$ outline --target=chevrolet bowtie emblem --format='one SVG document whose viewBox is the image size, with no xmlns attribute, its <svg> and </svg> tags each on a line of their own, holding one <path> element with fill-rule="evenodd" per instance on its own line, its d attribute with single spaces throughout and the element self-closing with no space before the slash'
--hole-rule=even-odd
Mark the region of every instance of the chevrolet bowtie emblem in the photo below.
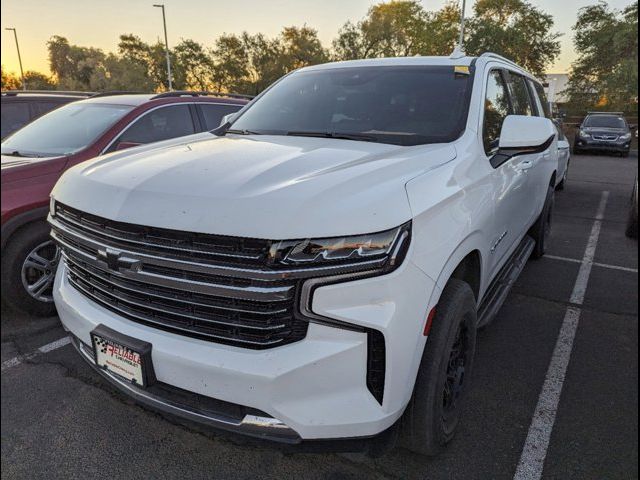
<svg viewBox="0 0 640 480">
<path fill-rule="evenodd" d="M 121 252 L 115 249 L 114 249 L 108 247 L 104 250 L 98 250 L 97 259 L 106 263 L 108 268 L 112 270 L 118 271 L 122 269 L 130 269 L 134 267 L 138 260 L 122 256 Z"/>
</svg>

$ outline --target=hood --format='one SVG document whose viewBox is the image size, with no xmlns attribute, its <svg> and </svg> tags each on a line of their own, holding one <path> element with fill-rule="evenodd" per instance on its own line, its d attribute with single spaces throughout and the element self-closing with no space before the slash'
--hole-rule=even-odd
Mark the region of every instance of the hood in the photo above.
<svg viewBox="0 0 640 480">
<path fill-rule="evenodd" d="M 582 130 L 591 134 L 596 133 L 609 133 L 621 135 L 627 133 L 629 130 L 626 128 L 601 127 L 583 127 Z"/>
<path fill-rule="evenodd" d="M 2 183 L 20 180 L 24 180 L 29 178 L 56 173 L 61 171 L 65 166 L 67 159 L 66 157 L 20 157 L 1 155 L 1 169 Z"/>
<path fill-rule="evenodd" d="M 455 158 L 455 148 L 449 144 L 408 147 L 335 139 L 271 136 L 233 136 L 229 135 L 145 152 L 135 152 L 115 158 L 107 157 L 83 163 L 65 173 L 52 192 L 56 200 L 73 207 L 102 217 L 136 224 L 197 232 L 270 239 L 288 239 L 368 233 L 395 227 L 412 218 L 404 186 L 408 180 Z"/>
</svg>

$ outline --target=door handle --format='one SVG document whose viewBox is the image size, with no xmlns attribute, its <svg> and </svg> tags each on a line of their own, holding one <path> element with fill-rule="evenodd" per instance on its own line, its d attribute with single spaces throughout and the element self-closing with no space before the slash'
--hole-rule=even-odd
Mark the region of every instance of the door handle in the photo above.
<svg viewBox="0 0 640 480">
<path fill-rule="evenodd" d="M 533 167 L 534 165 L 534 161 L 532 160 L 524 160 L 518 164 L 518 169 L 522 171 L 526 171 Z"/>
</svg>

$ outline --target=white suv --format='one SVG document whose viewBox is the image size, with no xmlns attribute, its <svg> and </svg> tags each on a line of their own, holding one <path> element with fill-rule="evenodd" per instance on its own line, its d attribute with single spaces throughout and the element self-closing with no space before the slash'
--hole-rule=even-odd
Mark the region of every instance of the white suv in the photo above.
<svg viewBox="0 0 640 480">
<path fill-rule="evenodd" d="M 472 369 L 477 329 L 492 320 L 529 256 L 542 257 L 549 230 L 558 163 L 556 129 L 545 115 L 546 105 L 538 80 L 513 63 L 492 53 L 477 57 L 417 57 L 351 61 L 304 68 L 284 77 L 212 134 L 174 141 L 173 145 L 129 150 L 84 163 L 66 172 L 53 191 L 50 216 L 52 234 L 64 253 L 53 291 L 58 312 L 82 356 L 115 385 L 144 404 L 213 426 L 288 443 L 325 439 L 400 438 L 409 449 L 426 454 L 436 454 L 454 435 Z"/>
</svg>

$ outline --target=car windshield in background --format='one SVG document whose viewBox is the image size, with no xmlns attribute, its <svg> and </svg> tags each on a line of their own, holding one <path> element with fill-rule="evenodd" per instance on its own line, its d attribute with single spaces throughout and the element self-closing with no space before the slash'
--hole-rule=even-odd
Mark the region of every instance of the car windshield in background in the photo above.
<svg viewBox="0 0 640 480">
<path fill-rule="evenodd" d="M 465 129 L 473 75 L 455 74 L 453 66 L 428 66 L 378 67 L 354 67 L 301 71 L 286 77 L 269 90 L 231 126 L 230 132 L 321 137 L 380 142 L 399 145 L 413 145 L 453 141 Z"/>
<path fill-rule="evenodd" d="M 608 128 L 617 128 L 622 129 L 627 127 L 625 120 L 621 117 L 617 116 L 601 115 L 594 115 L 586 118 L 584 125 L 585 127 Z"/>
<path fill-rule="evenodd" d="M 72 154 L 85 148 L 96 140 L 103 132 L 134 108 L 130 106 L 93 103 L 73 103 L 55 110 L 35 120 L 3 141 L 1 149 L 2 154 L 21 156 L 35 156 L 40 157 L 66 155 Z"/>
</svg>

